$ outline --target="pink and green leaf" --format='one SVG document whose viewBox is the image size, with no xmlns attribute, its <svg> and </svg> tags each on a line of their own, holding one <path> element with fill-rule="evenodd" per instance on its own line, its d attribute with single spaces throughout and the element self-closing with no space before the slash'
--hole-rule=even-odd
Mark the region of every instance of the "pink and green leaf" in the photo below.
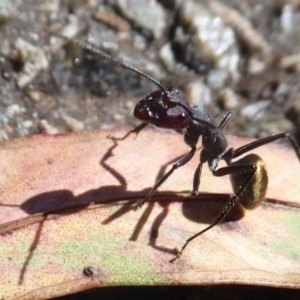
<svg viewBox="0 0 300 300">
<path fill-rule="evenodd" d="M 266 162 L 269 176 L 269 186 L 266 201 L 254 211 L 242 212 L 237 208 L 230 218 L 235 220 L 214 228 L 192 242 L 185 250 L 182 257 L 173 264 L 169 262 L 187 239 L 211 223 L 232 193 L 228 176 L 216 179 L 205 166 L 201 179 L 201 193 L 196 199 L 188 196 L 192 186 L 193 173 L 198 162 L 198 155 L 187 165 L 176 171 L 163 185 L 151 203 L 145 204 L 141 210 L 135 211 L 131 209 L 137 199 L 143 199 L 161 173 L 178 157 L 190 151 L 177 133 L 144 130 L 136 137 L 132 136 L 116 144 L 108 137 L 109 131 L 94 131 L 51 136 L 38 135 L 18 139 L 0 144 L 0 187 L 1 191 L 0 224 L 0 298 L 41 299 L 63 295 L 95 287 L 119 285 L 169 285 L 237 283 L 300 288 L 300 164 L 292 149 L 270 144 L 255 150 Z M 230 146 L 236 147 L 248 143 L 248 139 L 228 137 Z M 113 135 L 122 137 L 126 131 L 114 131 Z"/>
</svg>

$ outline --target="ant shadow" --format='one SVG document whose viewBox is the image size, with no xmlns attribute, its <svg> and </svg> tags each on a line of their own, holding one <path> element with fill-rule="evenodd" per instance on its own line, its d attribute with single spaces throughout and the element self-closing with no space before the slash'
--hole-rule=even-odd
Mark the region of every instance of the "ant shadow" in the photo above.
<svg viewBox="0 0 300 300">
<path fill-rule="evenodd" d="M 218 216 L 224 205 L 231 197 L 231 195 L 225 194 L 203 193 L 196 197 L 193 196 L 187 197 L 180 196 L 176 201 L 176 196 L 181 193 L 173 193 L 173 195 L 164 195 L 156 191 L 156 192 L 150 201 L 145 204 L 146 207 L 138 221 L 129 240 L 132 241 L 136 241 L 142 231 L 144 226 L 147 222 L 153 210 L 156 203 L 162 208 L 162 212 L 157 215 L 152 224 L 150 231 L 148 244 L 155 249 L 170 254 L 174 256 L 178 254 L 178 248 L 170 248 L 157 245 L 157 241 L 159 234 L 159 230 L 164 221 L 168 216 L 170 204 L 176 202 L 182 203 L 182 214 L 188 219 L 197 223 L 211 224 L 217 216 Z M 108 224 L 121 217 L 133 209 L 136 209 L 135 203 L 129 202 L 126 203 L 118 210 L 102 222 L 103 225 Z M 244 215 L 244 210 L 238 202 L 226 217 L 223 223 L 240 220 Z M 183 154 L 162 165 L 156 177 L 155 182 L 156 182 L 166 173 L 167 169 L 170 165 L 175 163 L 186 155 Z M 163 200 L 159 200 L 159 196 L 163 196 Z M 197 201 L 200 197 L 202 201 Z M 151 188 L 147 189 L 150 193 Z M 153 198 L 157 198 L 154 201 Z"/>
<path fill-rule="evenodd" d="M 14 205 L 0 204 L 2 206 L 20 207 L 23 211 L 32 216 L 39 216 L 38 221 L 29 222 L 28 224 L 39 223 L 34 239 L 28 250 L 28 255 L 22 267 L 19 278 L 19 284 L 23 283 L 25 274 L 28 266 L 41 237 L 43 225 L 49 217 L 54 215 L 57 217 L 82 211 L 92 204 L 105 204 L 109 205 L 115 203 L 124 199 L 128 199 L 128 203 L 134 204 L 136 200 L 147 194 L 150 190 L 150 188 L 136 192 L 128 191 L 126 179 L 118 172 L 109 166 L 106 161 L 113 155 L 113 151 L 117 145 L 116 141 L 114 143 L 100 161 L 100 165 L 114 176 L 120 184 L 119 185 L 103 186 L 98 189 L 93 189 L 75 196 L 70 190 L 59 190 L 42 193 L 30 198 L 22 203 L 21 205 Z M 8 223 L 16 223 L 16 225 L 10 226 L 8 230 L 1 230 L 2 234 L 11 233 L 12 230 L 22 227 L 17 224 L 18 222 L 12 221 Z M 2 224 L 3 228 L 6 228 L 6 224 Z"/>
<path fill-rule="evenodd" d="M 113 155 L 113 151 L 119 144 L 112 138 L 113 144 L 100 161 L 100 165 L 117 179 L 120 185 L 103 186 L 98 189 L 93 189 L 76 196 L 69 190 L 60 190 L 43 193 L 30 198 L 21 204 L 20 208 L 30 215 L 41 214 L 43 218 L 38 221 L 39 225 L 32 243 L 28 251 L 28 255 L 22 267 L 19 278 L 19 284 L 23 283 L 27 268 L 31 260 L 38 245 L 42 232 L 43 225 L 49 216 L 54 215 L 61 216 L 82 211 L 92 204 L 104 204 L 110 205 L 126 199 L 129 199 L 119 209 L 103 221 L 102 224 L 106 225 L 121 217 L 136 208 L 136 201 L 147 196 L 151 189 L 150 187 L 139 191 L 127 191 L 127 182 L 123 175 L 108 165 L 107 160 Z M 170 204 L 176 202 L 181 202 L 183 215 L 194 222 L 210 224 L 220 211 L 230 196 L 226 194 L 202 194 L 197 197 L 186 197 L 180 196 L 180 193 L 170 192 L 159 193 L 157 192 L 147 204 L 135 227 L 129 241 L 136 241 L 141 233 L 153 210 L 156 203 L 162 208 L 161 212 L 157 215 L 152 224 L 149 236 L 149 245 L 155 249 L 161 251 L 174 255 L 178 253 L 177 249 L 157 245 L 157 241 L 159 234 L 159 230 L 164 221 L 168 216 Z M 243 210 L 237 205 L 228 217 L 237 220 L 243 217 Z M 182 157 L 182 155 L 165 164 L 161 167 L 157 175 L 156 181 L 165 173 L 168 166 Z M 224 221 L 227 222 L 228 218 Z"/>
</svg>

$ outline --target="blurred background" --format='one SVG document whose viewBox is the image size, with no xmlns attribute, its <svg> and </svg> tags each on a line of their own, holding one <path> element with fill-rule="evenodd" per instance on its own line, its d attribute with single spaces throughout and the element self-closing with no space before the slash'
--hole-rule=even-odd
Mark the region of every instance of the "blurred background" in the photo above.
<svg viewBox="0 0 300 300">
<path fill-rule="evenodd" d="M 55 33 L 89 42 L 117 58 L 131 64 L 161 82 L 164 87 L 172 86 L 184 90 L 191 104 L 205 107 L 218 123 L 228 111 L 233 111 L 233 117 L 224 130 L 224 133 L 258 138 L 281 132 L 291 132 L 300 142 L 300 0 L 228 0 L 224 1 L 168 0 L 113 0 L 109 1 L 93 0 L 20 0 L 16 1 L 0 0 L 0 33 L 1 37 L 0 54 L 0 141 L 31 134 L 44 133 L 50 134 L 99 128 L 132 127 L 141 123 L 133 117 L 133 110 L 136 103 L 158 87 L 130 70 L 125 70 L 111 63 L 57 37 Z"/>
</svg>

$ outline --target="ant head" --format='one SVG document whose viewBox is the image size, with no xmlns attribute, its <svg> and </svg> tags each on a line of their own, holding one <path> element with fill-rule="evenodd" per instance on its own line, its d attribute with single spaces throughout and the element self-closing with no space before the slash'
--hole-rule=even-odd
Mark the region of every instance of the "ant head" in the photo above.
<svg viewBox="0 0 300 300">
<path fill-rule="evenodd" d="M 191 120 L 190 114 L 187 110 L 189 105 L 183 93 L 175 88 L 170 88 L 165 90 L 159 90 L 152 93 L 142 100 L 137 104 L 134 110 L 134 116 L 141 120 L 152 124 L 158 127 L 164 128 L 175 129 L 182 129 L 186 127 L 190 124 Z M 180 105 L 176 104 L 180 102 Z"/>
</svg>

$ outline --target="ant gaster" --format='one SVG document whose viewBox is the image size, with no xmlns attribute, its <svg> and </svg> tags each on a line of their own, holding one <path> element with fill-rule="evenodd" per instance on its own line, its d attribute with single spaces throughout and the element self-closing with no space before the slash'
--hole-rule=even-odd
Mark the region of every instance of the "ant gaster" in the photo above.
<svg viewBox="0 0 300 300">
<path fill-rule="evenodd" d="M 158 86 L 161 89 L 153 92 L 147 96 L 137 104 L 134 110 L 134 116 L 143 121 L 141 125 L 129 132 L 121 139 L 125 139 L 130 133 L 137 133 L 150 123 L 158 127 L 172 129 L 183 134 L 185 143 L 191 147 L 190 152 L 173 165 L 171 169 L 161 178 L 157 181 L 151 191 L 145 199 L 138 201 L 137 206 L 141 207 L 176 169 L 188 163 L 192 158 L 196 151 L 196 146 L 199 138 L 202 137 L 202 148 L 199 163 L 195 171 L 193 181 L 192 195 L 196 196 L 198 193 L 203 164 L 208 163 L 209 168 L 213 175 L 218 177 L 228 175 L 229 174 L 234 193 L 230 199 L 212 224 L 189 238 L 178 253 L 171 261 L 172 262 L 179 258 L 189 243 L 196 238 L 216 225 L 222 222 L 234 205 L 239 201 L 244 208 L 252 210 L 261 204 L 265 197 L 268 184 L 268 177 L 265 165 L 262 159 L 257 154 L 249 154 L 238 160 L 234 161 L 233 160 L 250 151 L 267 144 L 286 137 L 291 144 L 300 162 L 300 150 L 294 138 L 288 133 L 280 133 L 257 140 L 236 149 L 228 148 L 228 144 L 225 136 L 222 131 L 225 126 L 231 118 L 232 113 L 227 113 L 218 126 L 214 120 L 205 109 L 198 106 L 190 106 L 183 92 L 173 87 L 165 89 L 158 81 L 134 67 L 116 59 L 108 54 L 88 43 L 84 43 L 77 40 L 61 37 L 68 40 L 95 54 L 103 57 L 146 78 Z M 218 168 L 219 160 L 225 160 L 227 167 Z"/>
</svg>

